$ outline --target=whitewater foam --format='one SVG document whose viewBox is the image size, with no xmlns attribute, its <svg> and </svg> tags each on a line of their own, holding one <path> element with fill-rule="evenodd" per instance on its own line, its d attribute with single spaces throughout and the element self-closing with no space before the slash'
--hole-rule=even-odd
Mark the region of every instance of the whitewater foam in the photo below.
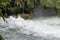
<svg viewBox="0 0 60 40">
<path fill-rule="evenodd" d="M 57 38 L 60 38 L 60 29 L 57 28 L 57 26 L 56 27 L 53 27 L 53 25 L 52 26 L 50 25 L 51 23 L 54 24 L 54 23 L 56 24 L 56 23 L 59 24 L 60 22 L 58 22 L 58 19 L 55 19 L 53 20 L 53 19 L 49 19 L 50 21 L 47 20 L 42 20 L 41 22 L 40 20 L 36 20 L 35 22 L 34 20 L 25 20 L 19 16 L 19 15 L 18 18 L 12 17 L 11 15 L 9 18 L 6 18 L 7 21 L 8 21 L 8 23 L 4 23 L 3 19 L 2 18 L 0 19 L 0 25 L 8 26 L 5 29 L 1 29 L 1 30 L 7 30 L 7 29 L 15 30 L 16 32 L 21 32 L 28 35 L 33 35 L 33 36 L 45 36 L 45 37 L 51 36 L 51 37 L 57 37 Z M 60 20 L 60 19 L 59 20 Z M 54 21 L 54 22 L 53 21 Z M 57 29 L 56 28 L 57 28 Z"/>
</svg>

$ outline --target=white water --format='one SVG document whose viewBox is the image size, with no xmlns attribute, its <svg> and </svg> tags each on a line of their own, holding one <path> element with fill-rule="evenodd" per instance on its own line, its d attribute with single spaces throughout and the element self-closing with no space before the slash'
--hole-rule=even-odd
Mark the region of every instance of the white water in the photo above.
<svg viewBox="0 0 60 40">
<path fill-rule="evenodd" d="M 53 38 L 53 37 L 60 38 L 60 18 L 57 17 L 50 17 L 50 18 L 37 18 L 37 19 L 33 19 L 33 20 L 25 20 L 23 18 L 19 17 L 17 19 L 11 16 L 12 17 L 6 18 L 6 19 L 8 23 L 4 23 L 4 21 L 2 20 L 2 18 L 0 19 L 0 25 L 2 26 L 0 28 L 1 31 L 5 32 L 8 31 L 10 29 L 11 31 L 15 31 L 16 33 L 22 33 L 27 35 L 33 35 L 33 36 L 41 37 L 41 36 L 48 38 L 49 37 L 50 38 L 50 37 Z M 4 34 L 5 36 L 7 36 L 6 34 Z M 15 40 L 17 40 L 16 38 Z M 10 34 L 10 33 L 7 33 Z M 9 31 L 10 32 L 10 31 Z M 14 33 L 13 33 L 14 34 Z M 3 35 L 3 34 L 2 35 Z M 9 35 L 10 36 L 10 35 Z M 14 39 L 13 40 L 14 40 Z M 56 39 L 57 40 L 57 39 Z M 60 39 L 59 40 L 60 40 Z"/>
</svg>

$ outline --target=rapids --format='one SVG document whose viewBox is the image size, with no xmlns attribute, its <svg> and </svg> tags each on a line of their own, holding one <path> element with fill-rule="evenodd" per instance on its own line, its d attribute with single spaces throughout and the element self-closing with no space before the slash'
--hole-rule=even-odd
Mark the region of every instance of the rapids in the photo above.
<svg viewBox="0 0 60 40">
<path fill-rule="evenodd" d="M 19 18 L 17 18 L 10 16 L 9 18 L 5 18 L 7 22 L 3 22 L 5 21 L 0 17 L 0 33 L 3 37 L 5 40 L 60 40 L 60 18 L 56 17 L 48 17 L 50 18 L 46 17 L 42 17 L 34 19 L 26 20 L 25 20 L 19 16 L 17 17 Z"/>
</svg>

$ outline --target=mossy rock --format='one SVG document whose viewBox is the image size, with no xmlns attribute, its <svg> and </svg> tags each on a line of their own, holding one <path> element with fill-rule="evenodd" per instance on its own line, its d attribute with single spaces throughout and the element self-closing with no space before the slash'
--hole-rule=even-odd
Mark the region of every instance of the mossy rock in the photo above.
<svg viewBox="0 0 60 40">
<path fill-rule="evenodd" d="M 27 19 L 31 19 L 32 15 L 30 14 L 20 14 L 22 18 Z"/>
</svg>

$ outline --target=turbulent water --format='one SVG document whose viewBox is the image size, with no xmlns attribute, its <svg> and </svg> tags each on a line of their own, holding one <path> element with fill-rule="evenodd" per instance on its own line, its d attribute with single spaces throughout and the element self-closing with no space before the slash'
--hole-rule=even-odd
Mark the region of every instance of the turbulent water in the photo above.
<svg viewBox="0 0 60 40">
<path fill-rule="evenodd" d="M 29 20 L 25 20 L 19 16 L 18 18 L 15 18 L 11 16 L 8 18 L 6 18 L 7 23 L 6 21 L 5 23 L 1 17 L 0 20 L 0 33 L 3 37 L 5 40 L 60 40 L 60 18 L 56 17 L 48 17 L 50 18 L 46 17 L 42 17 L 34 19 Z"/>
</svg>

